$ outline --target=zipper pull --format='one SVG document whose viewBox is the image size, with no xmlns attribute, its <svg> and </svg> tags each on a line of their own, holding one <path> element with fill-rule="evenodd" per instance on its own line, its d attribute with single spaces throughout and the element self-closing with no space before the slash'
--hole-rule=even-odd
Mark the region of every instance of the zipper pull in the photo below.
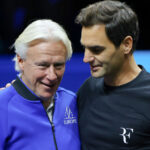
<svg viewBox="0 0 150 150">
<path fill-rule="evenodd" d="M 52 121 L 51 123 L 53 132 L 54 131 L 55 133 L 55 127 Z"/>
</svg>

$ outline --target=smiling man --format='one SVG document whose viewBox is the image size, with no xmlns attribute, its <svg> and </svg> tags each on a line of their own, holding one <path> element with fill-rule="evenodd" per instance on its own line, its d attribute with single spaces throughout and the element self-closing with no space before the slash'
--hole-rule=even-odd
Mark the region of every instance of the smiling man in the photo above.
<svg viewBox="0 0 150 150">
<path fill-rule="evenodd" d="M 14 45 L 16 54 L 15 58 L 14 58 L 16 70 L 20 72 L 17 78 L 10 87 L 0 91 L 0 150 L 71 150 L 80 150 L 80 144 L 78 132 L 77 116 L 76 99 L 76 95 L 70 91 L 60 87 L 59 86 L 64 74 L 66 61 L 72 56 L 72 50 L 71 43 L 66 33 L 62 27 L 56 23 L 50 20 L 37 20 L 30 24 L 20 35 L 16 40 Z"/>
<path fill-rule="evenodd" d="M 77 17 L 77 23 L 82 24 L 81 39 L 81 44 L 85 47 L 83 61 L 89 64 L 92 77 L 88 78 L 78 91 L 79 128 L 82 147 L 82 150 L 130 150 L 128 149 L 141 150 L 150 149 L 150 78 L 150 74 L 141 65 L 137 65 L 134 59 L 133 52 L 135 50 L 139 32 L 138 18 L 135 12 L 126 4 L 115 0 L 105 0 L 90 5 L 85 8 L 83 8 Z"/>
</svg>

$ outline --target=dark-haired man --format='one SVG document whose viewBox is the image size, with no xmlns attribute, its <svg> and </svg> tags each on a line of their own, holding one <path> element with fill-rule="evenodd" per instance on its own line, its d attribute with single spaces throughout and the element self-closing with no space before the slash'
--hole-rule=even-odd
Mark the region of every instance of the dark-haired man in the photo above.
<svg viewBox="0 0 150 150">
<path fill-rule="evenodd" d="M 131 149 L 138 150 L 146 150 L 150 149 L 150 78 L 150 74 L 142 66 L 138 66 L 135 61 L 133 55 L 133 51 L 135 50 L 139 32 L 139 27 L 136 13 L 127 5 L 118 1 L 105 0 L 91 5 L 81 10 L 75 21 L 82 25 L 81 40 L 81 44 L 85 47 L 84 56 L 84 62 L 89 63 L 92 76 L 82 85 L 78 92 L 79 125 L 81 142 L 82 142 L 82 150 L 127 150 Z"/>
</svg>

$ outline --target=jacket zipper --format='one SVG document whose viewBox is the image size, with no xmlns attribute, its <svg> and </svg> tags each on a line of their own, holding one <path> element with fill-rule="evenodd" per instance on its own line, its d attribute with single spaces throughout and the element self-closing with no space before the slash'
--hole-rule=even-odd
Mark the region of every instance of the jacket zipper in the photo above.
<svg viewBox="0 0 150 150">
<path fill-rule="evenodd" d="M 50 121 L 52 128 L 52 130 L 54 142 L 56 149 L 57 150 L 58 150 L 58 148 L 55 135 L 55 128 L 54 123 Z"/>
<path fill-rule="evenodd" d="M 55 131 L 55 127 L 54 123 L 50 121 L 47 111 L 45 109 L 44 107 L 44 109 L 47 115 L 49 121 L 52 127 L 52 132 L 55 146 L 56 150 L 58 150 L 58 148 L 56 140 Z M 43 108 L 44 106 L 42 102 Z M 53 112 L 54 112 L 54 111 L 53 110 Z"/>
</svg>

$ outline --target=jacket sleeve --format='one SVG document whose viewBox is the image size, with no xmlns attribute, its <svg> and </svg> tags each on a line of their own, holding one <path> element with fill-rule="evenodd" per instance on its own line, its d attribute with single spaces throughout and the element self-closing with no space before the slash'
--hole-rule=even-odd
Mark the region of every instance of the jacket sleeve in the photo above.
<svg viewBox="0 0 150 150">
<path fill-rule="evenodd" d="M 7 118 L 8 114 L 8 102 L 6 98 L 7 96 L 0 91 L 0 150 L 4 150 L 6 142 L 5 144 L 5 142 L 7 137 L 7 133 L 8 123 L 7 124 L 8 120 L 8 116 Z"/>
</svg>

